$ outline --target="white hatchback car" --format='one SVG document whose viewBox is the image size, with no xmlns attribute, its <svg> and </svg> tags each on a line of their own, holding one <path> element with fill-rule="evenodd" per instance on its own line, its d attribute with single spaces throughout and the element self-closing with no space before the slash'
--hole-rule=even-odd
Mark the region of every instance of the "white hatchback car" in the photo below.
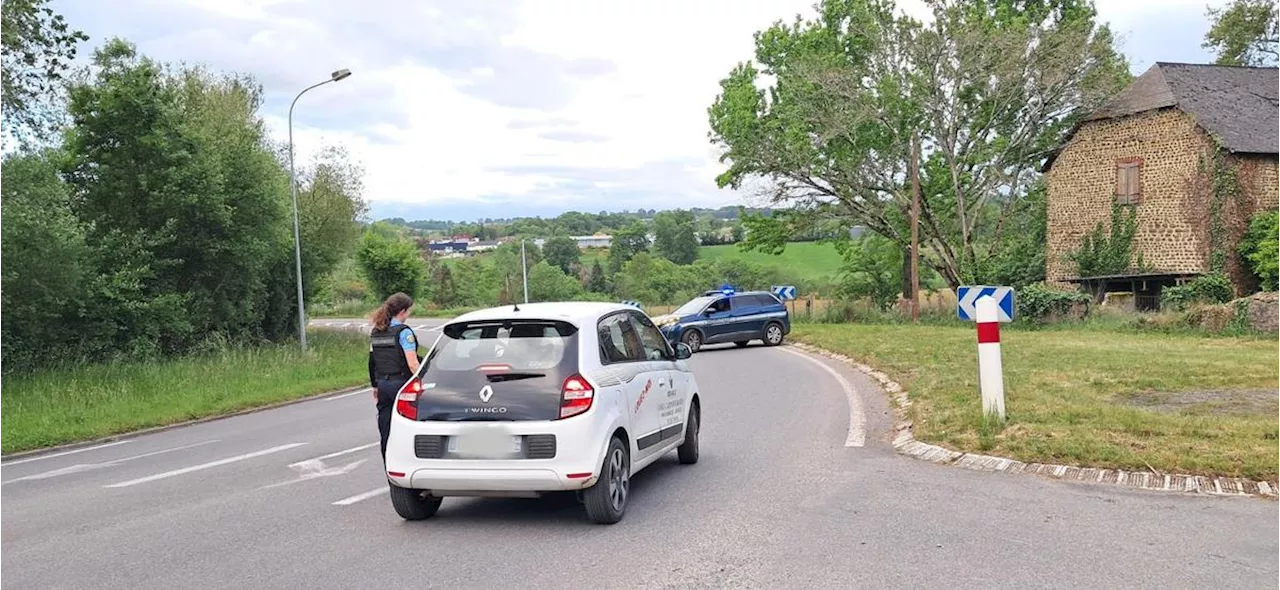
<svg viewBox="0 0 1280 590">
<path fill-rule="evenodd" d="M 547 492 L 577 491 L 590 519 L 599 523 L 617 523 L 625 513 L 632 475 L 675 449 L 682 464 L 697 463 L 699 453 L 700 400 L 695 379 L 685 361 L 692 353 L 684 344 L 671 345 L 644 312 L 621 304 L 572 302 L 529 304 L 488 309 L 460 316 L 443 326 L 419 372 L 398 393 L 385 459 L 393 507 L 402 518 L 416 520 L 433 516 L 446 496 L 535 497 Z"/>
</svg>

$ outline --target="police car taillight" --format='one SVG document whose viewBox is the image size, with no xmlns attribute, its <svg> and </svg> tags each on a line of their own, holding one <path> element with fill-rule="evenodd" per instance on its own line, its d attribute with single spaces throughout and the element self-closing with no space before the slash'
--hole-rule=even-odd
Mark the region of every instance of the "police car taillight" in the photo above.
<svg viewBox="0 0 1280 590">
<path fill-rule="evenodd" d="M 422 391 L 422 387 L 421 382 L 417 379 L 411 379 L 398 394 L 396 400 L 396 412 L 402 416 L 411 420 L 417 420 L 417 400 Z"/>
<path fill-rule="evenodd" d="M 594 391 L 590 384 L 582 377 L 578 375 L 573 375 L 566 379 L 562 388 L 562 397 L 560 411 L 560 418 L 566 418 L 584 413 L 591 407 L 594 396 Z"/>
</svg>

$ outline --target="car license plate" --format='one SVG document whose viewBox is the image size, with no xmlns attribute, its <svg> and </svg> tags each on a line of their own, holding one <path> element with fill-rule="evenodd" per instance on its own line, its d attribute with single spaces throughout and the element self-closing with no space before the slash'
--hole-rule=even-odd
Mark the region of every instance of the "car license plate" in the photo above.
<svg viewBox="0 0 1280 590">
<path fill-rule="evenodd" d="M 522 437 L 498 433 L 490 433 L 486 432 L 448 437 L 448 453 L 479 458 L 501 458 L 520 454 L 522 450 Z"/>
</svg>

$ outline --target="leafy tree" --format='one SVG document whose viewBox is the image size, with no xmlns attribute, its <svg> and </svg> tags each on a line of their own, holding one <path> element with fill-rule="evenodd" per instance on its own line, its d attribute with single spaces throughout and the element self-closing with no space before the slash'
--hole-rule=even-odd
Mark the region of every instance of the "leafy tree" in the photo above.
<svg viewBox="0 0 1280 590">
<path fill-rule="evenodd" d="M 574 267 L 578 265 L 580 258 L 580 251 L 576 242 L 573 238 L 566 236 L 556 236 L 547 240 L 541 249 L 548 262 L 562 270 L 566 274 L 574 273 Z"/>
<path fill-rule="evenodd" d="M 1251 219 L 1249 227 L 1239 246 L 1240 253 L 1247 265 L 1258 278 L 1261 289 L 1275 292 L 1280 284 L 1280 261 L 1280 220 L 1276 211 L 1267 211 L 1256 215 Z"/>
<path fill-rule="evenodd" d="M 74 60 L 78 42 L 89 39 L 87 35 L 70 27 L 64 17 L 46 6 L 48 0 L 5 0 L 0 6 L 0 20 L 3 24 L 0 40 L 3 50 L 0 99 L 7 131 L 21 141 L 47 138 L 57 122 L 63 117 L 53 99 L 62 97 L 64 74 Z"/>
<path fill-rule="evenodd" d="M 587 290 L 596 293 L 606 293 L 608 290 L 608 284 L 605 270 L 599 259 L 600 258 L 596 258 L 593 263 L 590 272 L 587 284 Z"/>
<path fill-rule="evenodd" d="M 737 187 L 760 179 L 769 183 L 771 203 L 790 206 L 785 216 L 766 225 L 748 222 L 747 243 L 783 246 L 786 238 L 815 227 L 817 234 L 834 236 L 848 227 L 864 226 L 904 247 L 910 243 L 911 184 L 908 173 L 914 135 L 920 135 L 922 201 L 920 231 L 923 263 L 935 268 L 953 288 L 975 277 L 993 250 L 991 235 L 1025 196 L 1045 155 L 1061 142 L 1074 123 L 1129 82 L 1127 63 L 1115 49 L 1109 28 L 1098 25 L 1091 1 L 994 0 L 981 3 L 927 0 L 934 17 L 927 25 L 897 12 L 892 0 L 819 2 L 818 18 L 778 24 L 756 35 L 756 63 L 739 63 L 721 83 L 722 92 L 708 111 L 713 135 L 730 167 L 716 179 L 719 185 Z M 772 79 L 765 90 L 757 88 L 763 75 Z"/>
<path fill-rule="evenodd" d="M 299 220 L 303 259 L 304 287 L 308 288 L 333 269 L 342 258 L 355 250 L 361 235 L 361 229 L 358 222 L 367 212 L 367 205 L 363 199 L 363 168 L 351 160 L 345 148 L 329 146 L 319 152 L 311 166 L 299 171 L 298 180 Z"/>
<path fill-rule="evenodd" d="M 1215 52 L 1218 56 L 1216 62 L 1221 65 L 1252 66 L 1275 66 L 1280 56 L 1278 49 L 1277 6 L 1273 0 L 1234 0 L 1224 8 L 1208 9 L 1207 16 L 1213 21 L 1210 30 L 1206 33 L 1202 47 Z"/>
<path fill-rule="evenodd" d="M 646 227 L 642 222 L 636 221 L 619 229 L 612 235 L 610 245 L 608 259 L 610 272 L 618 273 L 623 267 L 635 254 L 647 251 L 649 246 Z"/>
<path fill-rule="evenodd" d="M 497 291 L 495 298 L 500 304 L 508 304 L 523 301 L 525 272 L 521 258 L 521 242 L 512 241 L 504 244 L 495 250 L 491 257 L 490 283 L 495 286 Z M 544 258 L 542 251 L 535 243 L 527 242 L 525 246 L 525 263 L 529 270 Z"/>
<path fill-rule="evenodd" d="M 451 270 L 448 264 L 437 264 L 431 275 L 431 291 L 433 303 L 442 308 L 449 308 L 460 304 L 459 291 Z"/>
<path fill-rule="evenodd" d="M 425 266 L 416 247 L 407 238 L 388 238 L 384 233 L 374 230 L 369 230 L 363 235 L 357 258 L 365 275 L 380 301 L 397 292 L 403 292 L 413 297 L 417 296 L 425 274 Z"/>
<path fill-rule="evenodd" d="M 173 71 L 139 55 L 129 43 L 114 39 L 94 53 L 95 76 L 71 86 L 69 110 L 74 125 L 67 133 L 66 177 L 73 194 L 73 210 L 86 225 L 88 243 L 96 250 L 118 242 L 139 250 L 130 256 L 150 259 L 147 282 L 137 286 L 144 299 L 173 293 L 187 310 L 182 320 L 157 326 L 160 351 L 174 353 L 215 332 L 234 338 L 278 337 L 281 326 L 272 316 L 273 282 L 293 282 L 291 273 L 282 273 L 289 251 L 287 178 L 267 145 L 264 128 L 256 113 L 261 103 L 261 89 L 249 79 L 215 75 L 194 67 Z"/>
<path fill-rule="evenodd" d="M 691 266 L 680 266 L 664 258 L 654 256 L 646 252 L 639 252 L 628 261 L 621 272 L 615 276 L 615 286 L 618 296 L 637 300 L 650 305 L 667 304 L 684 301 L 692 297 L 698 289 L 696 285 L 700 282 L 696 271 Z"/>
<path fill-rule="evenodd" d="M 566 274 L 557 266 L 551 265 L 548 260 L 543 260 L 531 267 L 528 278 L 530 301 L 571 301 L 580 298 L 583 294 L 582 285 L 574 278 Z"/>
<path fill-rule="evenodd" d="M 94 274 L 87 266 L 90 256 L 83 229 L 70 210 L 67 189 L 58 176 L 54 152 L 18 155 L 3 160 L 0 215 L 3 220 L 0 258 L 4 260 L 0 293 L 5 319 L 0 325 L 5 372 L 42 365 L 41 355 L 54 350 L 80 352 L 75 344 L 85 335 L 79 330 L 67 330 L 66 326 L 73 325 L 83 306 L 87 279 Z"/>
<path fill-rule="evenodd" d="M 699 244 L 695 230 L 695 220 L 692 212 L 684 210 L 659 212 L 654 218 L 654 249 L 661 256 L 678 264 L 690 264 L 698 258 Z"/>
<path fill-rule="evenodd" d="M 903 284 L 903 250 L 892 241 L 874 234 L 869 234 L 858 239 L 838 241 L 836 245 L 842 257 L 840 294 L 844 297 L 858 299 L 867 298 L 880 310 L 890 309 L 897 300 Z"/>
<path fill-rule="evenodd" d="M 457 294 L 456 305 L 462 306 L 481 305 L 492 305 L 495 301 L 495 286 L 491 272 L 484 262 L 476 258 L 464 258 L 458 260 L 453 264 L 452 275 Z"/>
</svg>

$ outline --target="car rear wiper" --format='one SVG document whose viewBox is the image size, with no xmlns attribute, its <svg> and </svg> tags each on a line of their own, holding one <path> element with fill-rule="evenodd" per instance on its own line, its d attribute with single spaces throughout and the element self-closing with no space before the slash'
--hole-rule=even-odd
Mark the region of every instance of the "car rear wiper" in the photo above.
<svg viewBox="0 0 1280 590">
<path fill-rule="evenodd" d="M 497 382 L 512 381 L 547 376 L 543 373 L 525 372 L 510 372 L 508 373 L 490 374 L 486 376 L 489 382 Z"/>
</svg>

